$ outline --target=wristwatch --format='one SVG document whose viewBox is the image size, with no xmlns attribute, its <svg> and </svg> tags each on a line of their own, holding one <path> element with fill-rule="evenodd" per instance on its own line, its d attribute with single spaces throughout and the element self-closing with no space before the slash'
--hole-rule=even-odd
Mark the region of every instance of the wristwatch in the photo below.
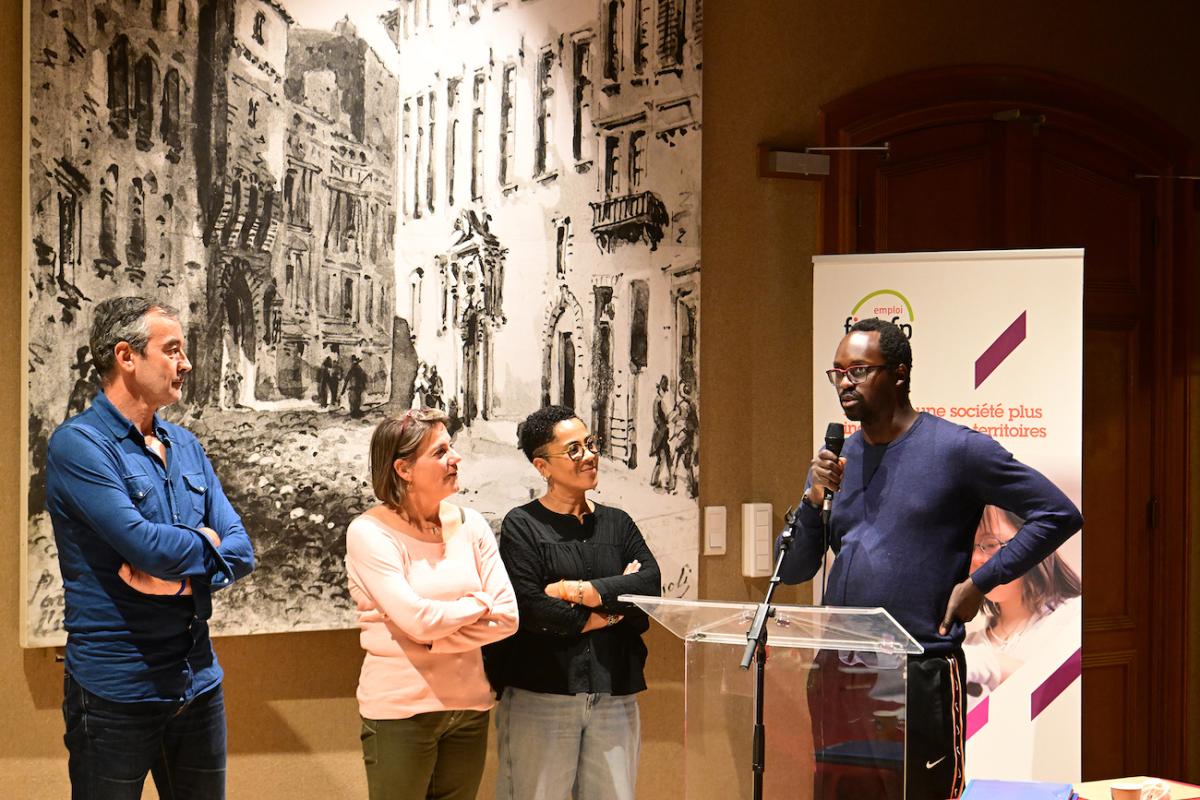
<svg viewBox="0 0 1200 800">
<path fill-rule="evenodd" d="M 608 613 L 606 625 L 610 627 L 616 624 L 620 620 L 620 616 L 616 614 Z"/>
</svg>

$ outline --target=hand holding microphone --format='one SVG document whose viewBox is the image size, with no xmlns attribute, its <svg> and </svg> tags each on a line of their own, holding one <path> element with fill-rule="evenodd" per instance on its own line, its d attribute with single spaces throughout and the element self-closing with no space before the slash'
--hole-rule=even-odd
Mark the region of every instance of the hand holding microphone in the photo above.
<svg viewBox="0 0 1200 800">
<path fill-rule="evenodd" d="M 840 487 L 844 469 L 845 459 L 839 458 L 844 442 L 844 426 L 839 422 L 828 424 L 825 439 L 825 446 L 815 457 L 811 466 L 812 481 L 807 498 L 810 504 L 821 508 L 823 514 L 828 515 L 832 507 L 833 496 Z"/>
</svg>

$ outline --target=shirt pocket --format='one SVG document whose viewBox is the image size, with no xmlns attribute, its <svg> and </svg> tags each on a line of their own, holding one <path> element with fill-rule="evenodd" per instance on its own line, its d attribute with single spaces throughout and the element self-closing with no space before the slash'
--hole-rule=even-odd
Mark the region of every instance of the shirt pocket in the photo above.
<svg viewBox="0 0 1200 800">
<path fill-rule="evenodd" d="M 154 484 L 150 477 L 142 473 L 137 473 L 123 476 L 122 479 L 129 495 L 135 506 L 140 510 L 145 511 L 151 504 Z"/>
<path fill-rule="evenodd" d="M 208 491 L 208 483 L 204 473 L 183 473 L 182 478 L 187 490 L 187 494 L 192 510 L 199 515 L 203 523 L 206 513 L 206 502 Z"/>
</svg>

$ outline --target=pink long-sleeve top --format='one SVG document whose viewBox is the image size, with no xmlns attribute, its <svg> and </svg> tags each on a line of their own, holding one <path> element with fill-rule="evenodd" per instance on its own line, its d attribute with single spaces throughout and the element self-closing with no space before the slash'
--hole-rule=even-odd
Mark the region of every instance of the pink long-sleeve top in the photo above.
<svg viewBox="0 0 1200 800">
<path fill-rule="evenodd" d="M 422 541 L 369 514 L 359 515 L 348 526 L 346 563 L 351 595 L 356 603 L 364 657 L 357 694 L 361 716 L 368 719 L 402 719 L 424 712 L 450 710 L 488 710 L 495 702 L 483 668 L 480 646 L 505 638 L 518 628 L 517 604 L 492 531 L 479 513 L 442 503 L 443 543 Z"/>
</svg>

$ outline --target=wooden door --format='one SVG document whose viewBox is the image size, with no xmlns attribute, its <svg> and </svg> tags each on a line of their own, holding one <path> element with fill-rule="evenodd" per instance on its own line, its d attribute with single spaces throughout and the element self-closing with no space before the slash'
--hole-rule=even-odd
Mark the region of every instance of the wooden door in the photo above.
<svg viewBox="0 0 1200 800">
<path fill-rule="evenodd" d="M 1175 199 L 1159 180 L 1136 176 L 1167 171 L 1163 155 L 1120 133 L 1120 114 L 1105 120 L 1101 103 L 1093 103 L 1085 115 L 1070 108 L 1070 91 L 1061 104 L 1050 102 L 1053 86 L 1028 73 L 1025 99 L 1009 85 L 998 98 L 985 70 L 943 73 L 951 105 L 933 101 L 937 82 L 919 81 L 905 109 L 903 87 L 892 81 L 888 95 L 891 115 L 879 115 L 880 94 L 848 99 L 826 108 L 826 136 L 829 144 L 872 145 L 889 142 L 889 154 L 865 153 L 844 157 L 827 185 L 824 252 L 888 252 L 1043 247 L 1084 247 L 1084 587 L 1083 778 L 1144 774 L 1180 774 L 1182 729 L 1151 710 L 1171 698 L 1182 713 L 1186 626 L 1164 621 L 1155 609 L 1182 607 L 1187 584 L 1170 559 L 1186 560 L 1186 535 L 1162 518 L 1185 519 L 1186 505 L 1176 486 L 1181 448 L 1154 451 L 1170 430 L 1184 431 L 1171 402 L 1170 367 L 1179 356 L 1170 343 L 1171 288 L 1183 261 L 1164 239 L 1164 215 L 1174 220 Z"/>
</svg>

